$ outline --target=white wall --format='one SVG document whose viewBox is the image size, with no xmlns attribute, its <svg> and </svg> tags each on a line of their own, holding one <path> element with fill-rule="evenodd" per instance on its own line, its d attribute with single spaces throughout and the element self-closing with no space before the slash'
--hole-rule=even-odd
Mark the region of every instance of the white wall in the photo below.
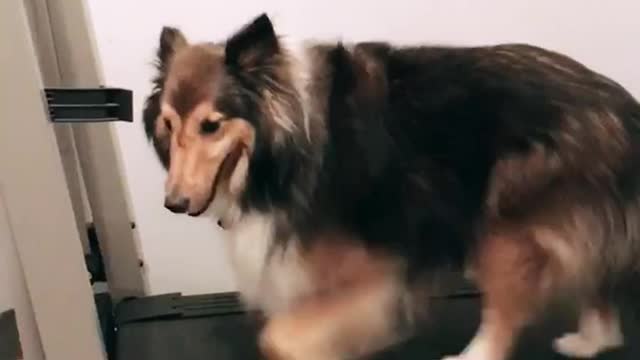
<svg viewBox="0 0 640 360">
<path fill-rule="evenodd" d="M 13 294 L 15 291 L 13 287 L 13 275 L 15 272 L 14 258 L 17 256 L 13 242 L 2 200 L 1 193 L 0 194 L 0 278 L 0 313 L 10 309 L 14 307 Z"/>
<path fill-rule="evenodd" d="M 267 11 L 274 20 L 279 31 L 293 39 L 311 37 L 322 39 L 365 40 L 388 40 L 406 43 L 430 42 L 435 43 L 480 44 L 503 42 L 527 42 L 564 52 L 619 81 L 640 98 L 640 72 L 636 70 L 640 62 L 640 0 L 603 1 L 599 0 L 484 0 L 456 0 L 398 1 L 382 0 L 318 1 L 283 0 L 259 1 L 182 0 L 176 1 L 137 0 L 89 0 L 106 78 L 109 85 L 126 87 L 134 90 L 136 115 L 140 115 L 143 96 L 149 92 L 149 81 L 153 74 L 151 64 L 161 26 L 166 24 L 180 26 L 192 40 L 220 40 L 261 11 Z M 149 281 L 153 292 L 177 291 L 200 292 L 229 289 L 233 287 L 217 230 L 209 222 L 173 216 L 162 208 L 164 174 L 144 138 L 140 116 L 135 123 L 119 125 L 118 132 L 145 260 L 149 267 Z"/>
<path fill-rule="evenodd" d="M 12 234 L 2 196 L 2 189 L 0 186 L 0 313 L 11 309 L 15 309 L 21 344 L 25 355 L 25 359 L 43 360 L 44 356 L 30 300 L 28 294 L 24 277 Z"/>
</svg>

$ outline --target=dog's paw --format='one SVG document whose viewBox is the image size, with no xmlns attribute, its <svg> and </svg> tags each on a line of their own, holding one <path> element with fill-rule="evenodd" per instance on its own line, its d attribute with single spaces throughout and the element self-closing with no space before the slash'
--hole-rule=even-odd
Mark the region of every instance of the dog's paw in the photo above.
<svg viewBox="0 0 640 360">
<path fill-rule="evenodd" d="M 562 336 L 554 340 L 553 346 L 556 352 L 569 357 L 586 358 L 594 357 L 600 350 L 598 345 L 578 333 L 571 333 Z"/>
<path fill-rule="evenodd" d="M 445 356 L 442 360 L 467 360 L 466 356 L 462 355 L 453 355 L 449 356 Z"/>
<path fill-rule="evenodd" d="M 294 335 L 292 334 L 288 334 L 284 332 L 282 327 L 269 323 L 263 331 L 259 339 L 259 347 L 266 360 L 297 360 L 295 348 L 293 342 L 295 337 L 287 335 Z"/>
<path fill-rule="evenodd" d="M 311 345 L 306 337 L 302 334 L 303 330 L 298 323 L 296 317 L 286 316 L 281 316 L 268 321 L 259 338 L 259 346 L 263 355 L 268 360 L 333 360 L 329 358 L 321 356 L 317 350 Z"/>
<path fill-rule="evenodd" d="M 553 346 L 556 352 L 569 357 L 587 359 L 592 358 L 605 351 L 622 345 L 622 339 L 613 337 L 607 339 L 603 338 L 599 339 L 591 339 L 579 333 L 570 333 L 562 336 L 554 341 Z"/>
</svg>

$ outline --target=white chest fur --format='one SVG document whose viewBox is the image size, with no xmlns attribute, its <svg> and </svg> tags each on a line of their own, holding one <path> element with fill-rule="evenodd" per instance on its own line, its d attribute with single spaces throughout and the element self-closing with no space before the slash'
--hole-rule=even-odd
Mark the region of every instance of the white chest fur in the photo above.
<svg viewBox="0 0 640 360">
<path fill-rule="evenodd" d="M 296 243 L 296 239 L 287 239 L 288 246 L 283 250 L 272 251 L 274 242 L 274 221 L 270 215 L 249 213 L 243 215 L 241 220 L 228 231 L 227 247 L 239 290 L 246 304 L 249 308 L 262 310 L 268 315 L 278 312 L 287 308 L 297 299 L 313 290 L 309 275 L 300 256 Z"/>
</svg>

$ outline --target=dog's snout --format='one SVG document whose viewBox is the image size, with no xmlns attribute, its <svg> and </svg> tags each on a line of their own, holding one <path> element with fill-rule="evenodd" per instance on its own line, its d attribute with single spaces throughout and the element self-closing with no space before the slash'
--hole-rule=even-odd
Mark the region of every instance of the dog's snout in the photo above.
<svg viewBox="0 0 640 360">
<path fill-rule="evenodd" d="M 165 197 L 165 207 L 169 210 L 174 213 L 184 213 L 188 210 L 190 203 L 190 199 L 185 197 L 177 196 L 173 197 Z"/>
</svg>

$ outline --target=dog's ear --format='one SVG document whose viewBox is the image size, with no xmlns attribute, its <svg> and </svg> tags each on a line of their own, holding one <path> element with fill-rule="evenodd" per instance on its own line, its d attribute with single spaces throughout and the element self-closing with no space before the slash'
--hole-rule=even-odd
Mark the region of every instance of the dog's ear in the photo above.
<svg viewBox="0 0 640 360">
<path fill-rule="evenodd" d="M 165 26 L 162 29 L 159 42 L 159 46 L 157 51 L 157 55 L 159 63 L 161 69 L 166 69 L 167 65 L 171 59 L 174 54 L 181 48 L 187 45 L 188 43 L 185 37 L 180 30 L 172 27 Z"/>
<path fill-rule="evenodd" d="M 245 26 L 230 38 L 227 40 L 225 50 L 225 63 L 229 66 L 235 66 L 247 70 L 257 68 L 267 63 L 280 52 L 280 46 L 271 21 L 267 15 L 263 13 Z"/>
</svg>

